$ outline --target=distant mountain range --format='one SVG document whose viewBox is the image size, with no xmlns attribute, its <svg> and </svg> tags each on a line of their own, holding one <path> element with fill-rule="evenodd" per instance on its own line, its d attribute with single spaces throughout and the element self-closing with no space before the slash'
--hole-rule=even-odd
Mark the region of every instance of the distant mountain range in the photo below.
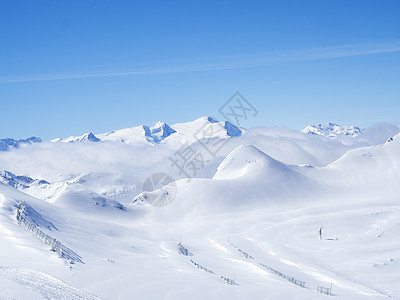
<svg viewBox="0 0 400 300">
<path fill-rule="evenodd" d="M 246 130 L 227 121 L 218 121 L 211 117 L 207 116 L 185 123 L 178 123 L 171 126 L 164 122 L 158 122 L 153 126 L 144 125 L 112 131 L 101 134 L 96 134 L 89 132 L 79 136 L 71 136 L 67 138 L 58 138 L 51 140 L 51 142 L 58 143 L 102 142 L 106 141 L 119 142 L 130 144 L 137 144 L 145 143 L 156 144 L 168 142 L 175 142 L 183 140 L 191 139 L 207 126 L 210 126 L 209 134 L 214 138 L 225 138 L 241 136 Z M 349 141 L 357 137 L 362 136 L 369 141 L 375 129 L 365 129 L 355 126 L 344 126 L 333 123 L 327 124 L 319 124 L 306 126 L 301 132 L 305 134 L 327 137 L 333 139 L 346 139 Z M 35 137 L 17 140 L 10 138 L 4 139 L 0 139 L 0 151 L 6 151 L 37 143 L 43 142 L 41 138 Z M 387 127 L 383 126 L 375 131 L 385 132 L 386 135 L 393 136 L 400 131 L 398 126 Z"/>
<path fill-rule="evenodd" d="M 339 136 L 343 136 L 356 137 L 363 133 L 364 129 L 359 128 L 361 127 L 353 126 L 343 126 L 333 123 L 330 123 L 326 124 L 322 124 L 310 125 L 306 127 L 302 130 L 303 133 L 316 135 L 325 136 L 331 138 L 335 138 Z"/>
<path fill-rule="evenodd" d="M 42 141 L 40 138 L 36 137 L 31 137 L 27 139 L 21 139 L 17 140 L 10 138 L 4 139 L 0 139 L 0 151 L 7 151 L 11 149 L 16 149 L 24 145 L 30 145 L 30 144 L 42 142 Z"/>
<path fill-rule="evenodd" d="M 190 122 L 177 124 L 170 126 L 164 122 L 158 122 L 153 126 L 142 125 L 130 128 L 122 129 L 101 134 L 86 133 L 80 136 L 72 136 L 64 139 L 58 138 L 51 141 L 54 142 L 62 142 L 66 143 L 73 142 L 95 142 L 106 141 L 123 142 L 129 144 L 144 142 L 155 143 L 157 144 L 162 142 L 172 136 L 180 136 L 190 134 L 192 135 L 205 126 L 209 125 L 216 130 L 212 132 L 218 133 L 218 137 L 236 137 L 241 135 L 245 130 L 236 126 L 228 121 L 222 122 L 217 121 L 211 117 L 203 117 Z"/>
</svg>

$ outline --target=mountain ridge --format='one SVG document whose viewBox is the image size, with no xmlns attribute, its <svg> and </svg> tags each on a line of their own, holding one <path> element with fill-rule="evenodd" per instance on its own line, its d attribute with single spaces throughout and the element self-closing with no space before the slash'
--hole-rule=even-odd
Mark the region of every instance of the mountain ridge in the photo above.
<svg viewBox="0 0 400 300">
<path fill-rule="evenodd" d="M 33 137 L 35 136 L 25 139 L 21 139 L 17 140 L 11 138 L 1 139 L 0 140 L 0 151 L 7 151 L 11 149 L 16 149 L 22 147 L 20 146 L 35 144 L 33 143 L 38 143 L 42 142 L 42 139 L 37 137 Z"/>
<path fill-rule="evenodd" d="M 122 142 L 132 144 L 139 142 L 148 142 L 156 144 L 162 143 L 164 141 L 177 133 L 184 133 L 189 131 L 192 136 L 205 125 L 210 124 L 213 126 L 221 125 L 221 129 L 224 128 L 226 137 L 237 137 L 241 135 L 245 132 L 245 128 L 240 128 L 233 124 L 227 121 L 217 121 L 214 117 L 207 116 L 196 119 L 196 120 L 184 123 L 178 123 L 171 126 L 164 122 L 158 121 L 154 126 L 142 125 L 112 131 L 101 134 L 95 134 L 91 132 L 86 133 L 80 136 L 71 136 L 67 138 L 57 138 L 50 141 L 53 142 L 62 142 L 66 143 L 73 142 L 98 142 L 107 141 Z M 177 125 L 179 129 L 175 128 Z"/>
</svg>

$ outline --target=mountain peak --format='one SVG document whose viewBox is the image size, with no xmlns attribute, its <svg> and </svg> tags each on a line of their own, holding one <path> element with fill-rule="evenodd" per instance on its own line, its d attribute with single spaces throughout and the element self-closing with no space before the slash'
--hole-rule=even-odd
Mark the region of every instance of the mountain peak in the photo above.
<svg viewBox="0 0 400 300">
<path fill-rule="evenodd" d="M 90 132 L 86 134 L 84 138 L 88 141 L 94 142 L 98 142 L 101 140 L 99 139 L 91 132 Z"/>
<path fill-rule="evenodd" d="M 213 123 L 217 123 L 218 121 L 212 117 L 210 116 L 208 116 L 206 117 L 208 122 Z"/>
<path fill-rule="evenodd" d="M 87 132 L 89 133 L 86 133 L 81 136 L 75 137 L 77 136 L 72 136 L 68 138 L 64 139 L 55 139 L 51 141 L 53 142 L 62 142 L 66 143 L 75 142 L 100 142 L 101 140 L 95 136 L 92 132 Z"/>
<path fill-rule="evenodd" d="M 145 130 L 145 136 L 150 140 L 156 142 L 154 143 L 158 143 L 160 142 L 169 136 L 175 133 L 176 131 L 169 126 L 169 125 L 164 122 L 159 121 L 152 127 L 150 127 L 143 125 L 143 129 Z"/>
</svg>

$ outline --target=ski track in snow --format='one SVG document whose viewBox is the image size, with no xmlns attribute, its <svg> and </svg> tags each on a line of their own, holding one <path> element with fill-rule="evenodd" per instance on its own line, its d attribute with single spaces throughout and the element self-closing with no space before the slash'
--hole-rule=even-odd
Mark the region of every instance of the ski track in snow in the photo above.
<svg viewBox="0 0 400 300">
<path fill-rule="evenodd" d="M 57 279 L 47 274 L 34 270 L 11 267 L 6 267 L 0 266 L 0 278 L 9 280 L 19 284 L 25 288 L 29 289 L 37 293 L 45 299 L 86 299 L 84 300 L 93 299 L 101 299 L 88 293 L 72 287 Z"/>
</svg>

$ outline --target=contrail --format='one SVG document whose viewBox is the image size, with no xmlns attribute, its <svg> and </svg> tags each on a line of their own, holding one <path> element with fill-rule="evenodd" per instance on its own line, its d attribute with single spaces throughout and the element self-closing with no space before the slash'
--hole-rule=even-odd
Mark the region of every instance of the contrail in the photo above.
<svg viewBox="0 0 400 300">
<path fill-rule="evenodd" d="M 289 62 L 300 61 L 306 61 L 336 58 L 357 56 L 387 53 L 400 52 L 400 41 L 385 43 L 350 45 L 321 48 L 306 49 L 276 52 L 230 56 L 216 57 L 204 63 L 183 64 L 179 65 L 155 68 L 141 69 L 123 72 L 82 73 L 54 74 L 49 74 L 35 75 L 26 77 L 0 78 L 0 84 L 56 80 L 75 79 L 96 78 L 107 77 L 130 76 L 162 74 L 183 73 L 207 71 L 237 69 L 244 68 L 259 67 Z"/>
</svg>

